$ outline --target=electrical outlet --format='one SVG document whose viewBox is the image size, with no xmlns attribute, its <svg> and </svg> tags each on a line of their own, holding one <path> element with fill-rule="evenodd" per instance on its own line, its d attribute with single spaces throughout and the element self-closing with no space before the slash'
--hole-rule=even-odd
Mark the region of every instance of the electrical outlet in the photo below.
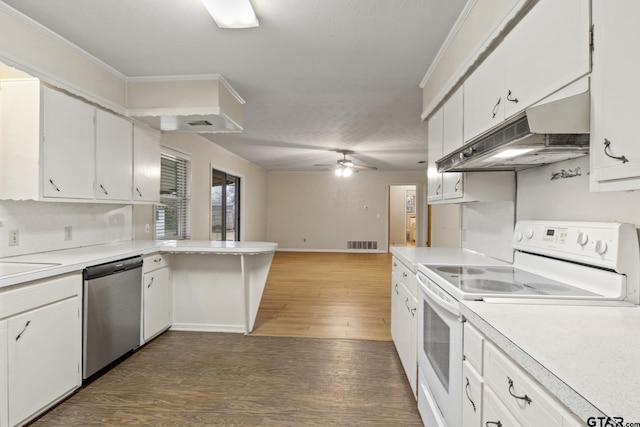
<svg viewBox="0 0 640 427">
<path fill-rule="evenodd" d="M 9 246 L 18 246 L 19 244 L 19 230 L 10 230 L 9 233 Z"/>
<path fill-rule="evenodd" d="M 145 233 L 150 233 L 150 224 L 145 224 L 145 229 L 144 227 Z"/>
<path fill-rule="evenodd" d="M 69 241 L 72 240 L 72 226 L 66 226 L 64 229 L 64 239 L 65 241 Z"/>
</svg>

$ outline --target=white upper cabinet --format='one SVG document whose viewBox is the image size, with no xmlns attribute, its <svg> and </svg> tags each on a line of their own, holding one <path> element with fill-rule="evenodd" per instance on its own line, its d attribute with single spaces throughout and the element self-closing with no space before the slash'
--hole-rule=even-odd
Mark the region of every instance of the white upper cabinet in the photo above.
<svg viewBox="0 0 640 427">
<path fill-rule="evenodd" d="M 582 0 L 540 0 L 464 82 L 464 141 L 468 142 L 581 77 L 590 72 L 590 17 L 589 2 Z"/>
<path fill-rule="evenodd" d="M 132 123 L 120 117 L 98 109 L 96 116 L 96 184 L 95 195 L 96 199 L 123 201 L 131 200 L 133 168 L 133 127 Z"/>
<path fill-rule="evenodd" d="M 95 135 L 94 131 L 95 107 L 59 92 L 43 87 L 43 162 L 42 188 L 44 197 L 92 199 L 94 191 L 95 157 Z"/>
<path fill-rule="evenodd" d="M 436 164 L 435 162 L 441 158 L 443 153 L 443 109 L 439 109 L 428 121 L 428 158 L 427 181 L 427 188 L 428 202 L 438 201 L 442 199 L 443 190 L 442 185 L 442 174 L 437 172 Z"/>
<path fill-rule="evenodd" d="M 159 202 L 160 192 L 160 133 L 152 129 L 136 124 L 134 127 L 133 140 L 134 138 L 133 171 L 134 175 L 133 182 L 133 200 L 151 202 Z"/>
<path fill-rule="evenodd" d="M 505 118 L 510 117 L 590 72 L 590 25 L 590 10 L 588 1 L 580 0 L 540 0 L 513 30 L 508 35 L 503 42 L 506 55 L 504 62 L 506 68 L 504 93 L 503 91 Z"/>
<path fill-rule="evenodd" d="M 635 190 L 640 189 L 640 148 L 636 122 L 640 114 L 640 104 L 635 100 L 640 90 L 640 58 L 633 48 L 633 41 L 640 39 L 640 27 L 637 22 L 640 15 L 640 2 L 632 0 L 618 0 L 614 2 L 602 0 L 593 0 L 594 42 L 591 105 L 592 112 L 590 158 L 591 162 L 590 187 L 591 191 Z"/>
<path fill-rule="evenodd" d="M 463 146 L 463 91 L 461 87 L 449 98 L 443 107 L 444 116 L 443 121 L 443 153 L 450 153 Z M 463 193 L 463 173 L 444 173 L 442 177 L 443 193 L 443 199 L 453 199 L 462 197 Z"/>
<path fill-rule="evenodd" d="M 506 57 L 503 46 L 499 45 L 478 67 L 468 78 L 464 83 L 464 142 L 468 141 L 501 123 L 504 119 L 504 107 L 505 103 L 504 88 L 504 83 L 506 67 Z"/>
</svg>

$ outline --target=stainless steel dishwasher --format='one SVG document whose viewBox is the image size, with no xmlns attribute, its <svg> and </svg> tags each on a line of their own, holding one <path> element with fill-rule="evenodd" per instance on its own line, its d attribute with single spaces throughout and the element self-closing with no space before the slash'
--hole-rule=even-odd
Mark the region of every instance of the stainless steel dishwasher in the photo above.
<svg viewBox="0 0 640 427">
<path fill-rule="evenodd" d="M 89 267 L 84 270 L 83 339 L 83 379 L 87 378 L 136 347 L 140 345 L 141 317 L 141 297 L 142 257 L 138 256 L 104 264 Z"/>
</svg>

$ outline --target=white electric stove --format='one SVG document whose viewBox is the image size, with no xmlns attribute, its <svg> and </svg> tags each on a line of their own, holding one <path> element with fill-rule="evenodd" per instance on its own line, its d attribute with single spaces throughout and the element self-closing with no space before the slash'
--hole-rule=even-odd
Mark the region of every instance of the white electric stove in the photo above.
<svg viewBox="0 0 640 427">
<path fill-rule="evenodd" d="M 418 358 L 419 377 L 418 406 L 426 426 L 459 427 L 462 404 L 462 325 L 459 307 L 462 300 L 482 300 L 495 303 L 584 304 L 640 304 L 640 254 L 637 229 L 632 224 L 612 223 L 549 221 L 520 221 L 516 225 L 513 235 L 514 262 L 511 266 L 496 261 L 495 265 L 457 264 L 421 264 L 418 268 L 417 278 L 419 283 Z"/>
</svg>

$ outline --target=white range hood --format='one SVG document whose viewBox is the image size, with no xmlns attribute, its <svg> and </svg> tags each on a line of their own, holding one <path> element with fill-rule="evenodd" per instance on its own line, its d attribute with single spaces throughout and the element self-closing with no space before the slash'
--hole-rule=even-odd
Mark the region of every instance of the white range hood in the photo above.
<svg viewBox="0 0 640 427">
<path fill-rule="evenodd" d="M 221 75 L 207 75 L 205 76 L 174 76 L 129 78 L 127 82 L 127 115 L 135 118 L 161 131 L 172 132 L 219 133 L 243 132 L 243 111 L 242 106 L 245 102 Z"/>
</svg>

